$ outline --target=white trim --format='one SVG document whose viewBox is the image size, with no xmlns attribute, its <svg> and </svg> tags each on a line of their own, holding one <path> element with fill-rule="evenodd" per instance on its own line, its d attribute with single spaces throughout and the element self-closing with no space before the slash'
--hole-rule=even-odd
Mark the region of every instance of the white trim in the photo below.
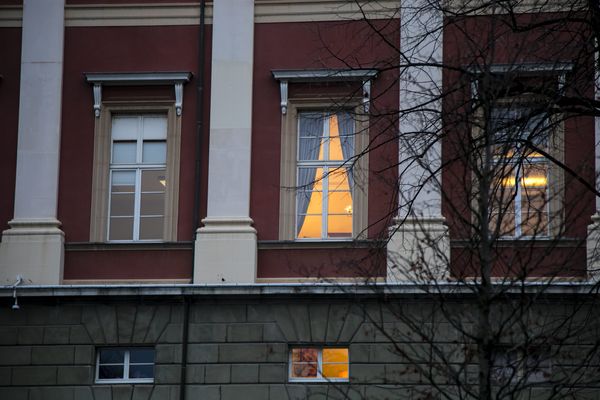
<svg viewBox="0 0 600 400">
<path fill-rule="evenodd" d="M 281 109 L 281 113 L 286 115 L 288 106 L 288 83 L 329 82 L 362 81 L 363 90 L 362 92 L 364 113 L 368 113 L 370 107 L 371 81 L 376 78 L 379 72 L 377 69 L 305 69 L 301 70 L 272 70 L 273 77 L 280 82 Z"/>
<path fill-rule="evenodd" d="M 87 82 L 93 84 L 94 103 L 93 108 L 96 118 L 100 118 L 102 95 L 102 86 L 142 86 L 165 85 L 174 85 L 176 115 L 181 117 L 183 104 L 183 84 L 189 82 L 192 76 L 192 72 L 125 72 L 121 73 L 83 73 Z"/>
<path fill-rule="evenodd" d="M 131 383 L 154 383 L 154 371 L 156 363 L 153 359 L 153 363 L 137 363 L 134 365 L 152 365 L 153 369 L 153 378 L 129 378 L 130 368 L 130 351 L 133 349 L 145 349 L 154 351 L 154 356 L 156 355 L 154 347 L 101 347 L 96 349 L 96 354 L 95 377 L 94 382 L 97 384 Z M 115 350 L 124 351 L 124 360 L 123 364 L 119 363 L 115 363 L 101 364 L 104 365 L 113 365 L 118 366 L 123 365 L 123 378 L 113 379 L 99 379 L 100 361 L 100 354 L 103 350 Z"/>
<path fill-rule="evenodd" d="M 345 346 L 318 346 L 310 345 L 304 346 L 300 345 L 296 346 L 294 345 L 289 348 L 288 357 L 288 381 L 292 383 L 317 382 L 350 382 L 350 360 L 349 347 Z M 293 377 L 293 366 L 292 353 L 294 349 L 315 349 L 318 351 L 317 356 L 317 377 L 313 378 L 307 378 Z M 347 365 L 348 369 L 348 378 L 331 378 L 323 377 L 322 374 L 323 365 L 322 354 L 324 349 L 344 349 L 348 351 L 348 363 L 343 363 L 339 362 L 335 363 L 328 363 L 326 364 Z"/>
</svg>

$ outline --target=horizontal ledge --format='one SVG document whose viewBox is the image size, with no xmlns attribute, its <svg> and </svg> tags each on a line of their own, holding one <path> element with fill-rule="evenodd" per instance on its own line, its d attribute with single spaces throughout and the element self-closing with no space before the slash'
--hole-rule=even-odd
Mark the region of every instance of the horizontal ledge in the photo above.
<svg viewBox="0 0 600 400">
<path fill-rule="evenodd" d="M 118 86 L 129 85 L 133 86 L 142 85 L 169 85 L 177 83 L 182 83 L 189 82 L 192 77 L 192 72 L 124 72 L 120 73 L 83 73 L 87 82 L 95 84 L 100 84 L 108 86 Z"/>
<path fill-rule="evenodd" d="M 361 283 L 326 283 L 226 284 L 139 284 L 65 285 L 23 285 L 16 288 L 18 297 L 84 297 L 107 296 L 168 296 L 172 297 L 191 296 L 206 297 L 229 296 L 250 297 L 275 296 L 329 296 L 350 297 L 361 296 L 368 297 L 393 296 L 424 297 L 434 299 L 441 295 L 461 298 L 475 295 L 476 286 L 459 282 L 451 282 L 432 285 L 409 283 L 399 283 L 397 284 L 365 282 Z M 549 296 L 582 295 L 597 296 L 598 290 L 597 284 L 593 282 L 582 281 L 578 282 L 527 282 L 523 284 L 495 284 L 494 287 L 500 288 L 504 287 L 505 294 L 519 296 L 526 294 L 538 295 L 542 293 Z M 0 297 L 13 297 L 14 286 L 0 286 Z"/>
<path fill-rule="evenodd" d="M 320 82 L 350 81 L 357 80 L 372 79 L 377 76 L 379 71 L 376 69 L 302 69 L 300 70 L 272 70 L 273 77 L 277 80 L 282 80 L 292 82 Z"/>
<path fill-rule="evenodd" d="M 363 249 L 384 248 L 386 241 L 380 240 L 348 240 L 326 241 L 315 241 L 301 240 L 297 241 L 285 240 L 280 241 L 276 240 L 262 240 L 258 242 L 258 250 L 287 249 Z"/>
<path fill-rule="evenodd" d="M 185 242 L 168 242 L 146 243 L 111 243 L 89 242 L 73 242 L 65 244 L 65 250 L 68 251 L 151 251 L 174 250 L 193 250 L 193 242 L 189 241 Z"/>
<path fill-rule="evenodd" d="M 486 69 L 482 68 L 479 66 L 471 66 L 467 67 L 468 71 L 474 74 L 483 74 L 484 72 L 497 73 L 538 73 L 542 72 L 555 73 L 569 71 L 573 70 L 573 64 L 566 62 L 557 62 L 555 63 L 527 63 L 505 64 L 492 64 Z"/>
</svg>

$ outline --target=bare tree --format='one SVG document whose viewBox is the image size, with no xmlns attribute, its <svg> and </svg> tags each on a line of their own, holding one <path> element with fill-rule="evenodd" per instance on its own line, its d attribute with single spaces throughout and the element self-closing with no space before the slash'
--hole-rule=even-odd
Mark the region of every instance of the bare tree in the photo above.
<svg viewBox="0 0 600 400">
<path fill-rule="evenodd" d="M 383 233 L 387 263 L 387 285 L 372 285 L 381 302 L 360 308 L 361 313 L 388 344 L 390 351 L 402 357 L 410 367 L 386 378 L 389 384 L 414 385 L 423 398 L 474 399 L 557 398 L 585 396 L 587 390 L 600 384 L 600 337 L 596 296 L 597 226 L 588 221 L 596 211 L 595 199 L 599 196 L 595 164 L 594 118 L 599 116 L 597 68 L 600 33 L 600 4 L 596 1 L 422 0 L 407 2 L 388 13 L 401 20 L 400 46 L 383 26 L 366 18 L 369 2 L 356 2 L 372 35 L 394 51 L 394 59 L 378 60 L 378 69 L 399 69 L 400 107 L 394 113 L 378 109 L 375 98 L 369 113 L 372 120 L 385 120 L 377 134 L 398 141 L 400 157 L 388 166 L 398 170 L 397 187 L 398 208 L 389 213 L 395 222 L 390 232 Z M 365 68 L 354 58 L 345 58 L 333 50 L 331 56 L 351 68 Z M 375 140 L 349 164 L 391 140 Z M 364 273 L 372 283 L 373 269 L 365 268 Z M 408 294 L 420 293 L 417 301 Z"/>
</svg>

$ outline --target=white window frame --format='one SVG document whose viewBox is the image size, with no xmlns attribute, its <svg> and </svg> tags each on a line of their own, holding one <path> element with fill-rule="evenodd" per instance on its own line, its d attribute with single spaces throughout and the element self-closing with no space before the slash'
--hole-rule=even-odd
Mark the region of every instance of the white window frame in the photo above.
<svg viewBox="0 0 600 400">
<path fill-rule="evenodd" d="M 171 102 L 147 100 L 149 101 L 103 102 L 100 117 L 96 119 L 95 129 L 94 156 L 90 221 L 90 241 L 98 243 L 153 243 L 172 242 L 177 240 L 177 230 L 179 195 L 179 182 L 181 130 L 181 117 L 176 116 L 175 105 Z M 163 238 L 156 240 L 108 240 L 109 232 L 111 177 L 110 169 L 112 150 L 112 117 L 123 115 L 150 115 L 167 115 L 167 145 L 166 176 L 167 182 L 164 218 Z"/>
<path fill-rule="evenodd" d="M 98 348 L 96 352 L 96 360 L 95 383 L 100 384 L 129 383 L 153 383 L 154 381 L 155 362 L 151 363 L 136 363 L 135 365 L 153 365 L 153 378 L 129 378 L 130 366 L 130 351 L 136 348 L 103 347 L 102 348 Z M 99 379 L 100 363 L 100 354 L 102 350 L 115 350 L 124 351 L 124 364 L 102 364 L 105 365 L 123 365 L 123 378 L 115 379 Z M 147 347 L 146 349 L 155 351 L 154 348 Z"/>
<path fill-rule="evenodd" d="M 323 140 L 323 154 L 329 154 L 330 140 L 330 118 L 338 113 L 333 112 L 319 111 L 300 111 L 298 116 L 296 142 L 296 182 L 299 182 L 299 172 L 301 168 L 308 167 L 317 169 L 322 168 L 323 174 L 321 179 L 322 191 L 321 224 L 321 236 L 313 238 L 302 238 L 298 237 L 297 225 L 299 214 L 297 197 L 295 203 L 294 235 L 295 241 L 346 241 L 351 240 L 354 236 L 354 223 L 352 223 L 352 229 L 348 237 L 328 237 L 329 197 L 329 178 L 330 174 L 339 171 L 345 172 L 352 169 L 347 160 L 300 160 L 300 116 L 305 113 L 310 114 L 321 114 L 323 121 L 323 136 L 319 139 Z M 354 220 L 354 211 L 355 185 L 349 188 L 352 201 L 352 220 Z M 353 139 L 353 150 L 355 147 L 355 142 L 356 134 L 352 131 Z M 351 110 L 339 110 L 345 112 L 351 112 Z M 352 154 L 351 159 L 356 155 Z"/>
<path fill-rule="evenodd" d="M 350 378 L 350 360 L 349 349 L 348 347 L 324 346 L 294 346 L 289 349 L 288 364 L 288 378 L 289 382 L 296 382 L 294 383 L 303 382 L 349 382 Z M 323 368 L 322 354 L 324 349 L 348 349 L 348 363 L 327 363 L 330 364 L 340 364 L 347 365 L 349 377 L 347 378 L 328 378 L 322 376 L 322 366 Z M 293 377 L 293 370 L 292 351 L 295 349 L 318 349 L 317 368 L 317 378 L 303 378 Z"/>
<path fill-rule="evenodd" d="M 552 181 L 556 179 L 551 170 L 551 164 L 547 157 L 543 157 L 517 156 L 516 161 L 503 155 L 493 155 L 493 164 L 498 165 L 511 166 L 510 170 L 514 172 L 515 182 L 514 197 L 512 201 L 514 208 L 514 235 L 501 234 L 498 239 L 507 239 L 511 240 L 518 239 L 547 239 L 551 237 L 551 219 L 552 217 L 550 204 L 555 193 L 552 193 L 552 189 L 557 183 Z M 527 165 L 537 165 L 547 165 L 546 178 L 546 184 L 545 188 L 547 197 L 544 207 L 547 220 L 546 224 L 545 231 L 534 235 L 522 235 L 523 209 L 522 199 L 523 185 L 522 180 L 525 177 L 524 170 Z M 546 115 L 544 123 L 546 126 L 544 133 L 549 149 L 553 141 L 553 134 L 550 127 L 550 117 Z M 513 105 L 515 109 L 528 109 L 517 101 Z M 515 146 L 511 148 L 518 154 L 519 148 Z M 512 107 L 503 107 L 501 103 L 497 108 L 514 108 Z M 506 213 L 498 215 L 507 218 Z M 517 170 L 519 171 L 519 176 L 515 175 Z M 524 131 L 520 134 L 529 134 Z M 501 179 L 507 179 L 507 177 L 501 177 Z"/>
<path fill-rule="evenodd" d="M 154 239 L 140 239 L 141 203 L 141 183 L 143 171 L 164 170 L 166 176 L 168 165 L 167 161 L 168 133 L 168 115 L 161 113 L 148 113 L 146 114 L 117 114 L 112 116 L 112 122 L 116 118 L 123 116 L 136 117 L 138 121 L 136 144 L 136 162 L 128 164 L 119 164 L 113 163 L 113 151 L 115 142 L 120 142 L 119 140 L 115 141 L 111 130 L 110 149 L 109 181 L 108 200 L 108 214 L 106 234 L 106 241 L 112 243 L 149 242 L 162 242 L 163 238 Z M 133 235 L 132 239 L 119 239 L 121 240 L 110 239 L 110 227 L 112 200 L 112 180 L 113 172 L 130 172 L 135 170 L 134 207 Z M 142 162 L 144 140 L 142 127 L 144 117 L 163 117 L 167 125 L 167 130 L 165 139 L 159 141 L 165 143 L 165 162 L 160 164 L 146 164 Z M 165 188 L 164 194 L 165 196 L 165 203 L 163 213 L 163 236 L 164 238 L 164 220 L 166 217 L 166 203 L 167 192 Z"/>
<path fill-rule="evenodd" d="M 312 98 L 297 98 L 289 100 L 287 113 L 282 115 L 280 186 L 279 240 L 285 241 L 330 243 L 335 242 L 349 242 L 359 239 L 366 239 L 368 226 L 368 175 L 369 155 L 367 149 L 369 142 L 369 122 L 368 115 L 362 114 L 362 107 L 350 101 L 345 110 L 351 112 L 355 118 L 354 131 L 354 158 L 349 164 L 346 159 L 336 164 L 351 167 L 354 184 L 352 188 L 352 236 L 337 238 L 297 238 L 297 198 L 298 166 L 299 114 L 306 112 L 333 114 L 340 108 L 334 103 Z M 341 103 L 345 99 L 339 99 Z"/>
</svg>

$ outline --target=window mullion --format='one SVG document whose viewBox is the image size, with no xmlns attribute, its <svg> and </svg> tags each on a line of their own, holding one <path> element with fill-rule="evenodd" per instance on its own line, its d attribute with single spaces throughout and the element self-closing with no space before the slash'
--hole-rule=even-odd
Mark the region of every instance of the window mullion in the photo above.
<svg viewBox="0 0 600 400">
<path fill-rule="evenodd" d="M 514 206 L 515 212 L 515 237 L 520 237 L 522 232 L 521 227 L 521 222 L 522 220 L 521 215 L 522 209 L 521 205 L 522 187 L 522 178 L 517 177 L 515 184 L 516 186 L 515 202 Z"/>
<path fill-rule="evenodd" d="M 323 349 L 318 349 L 317 370 L 317 378 L 319 379 L 323 379 L 322 368 L 323 368 L 322 355 Z"/>
<path fill-rule="evenodd" d="M 124 355 L 124 368 L 123 379 L 129 379 L 129 366 L 130 356 L 130 352 L 127 350 Z"/>
<path fill-rule="evenodd" d="M 323 167 L 323 172 L 322 185 L 323 189 L 322 196 L 322 238 L 327 238 L 328 226 L 328 201 L 329 189 L 328 185 L 329 171 L 328 167 Z"/>
<path fill-rule="evenodd" d="M 139 240 L 139 233 L 141 202 L 141 175 L 142 169 L 138 167 L 136 170 L 135 186 L 134 203 L 134 212 L 133 235 L 133 240 Z"/>
</svg>

